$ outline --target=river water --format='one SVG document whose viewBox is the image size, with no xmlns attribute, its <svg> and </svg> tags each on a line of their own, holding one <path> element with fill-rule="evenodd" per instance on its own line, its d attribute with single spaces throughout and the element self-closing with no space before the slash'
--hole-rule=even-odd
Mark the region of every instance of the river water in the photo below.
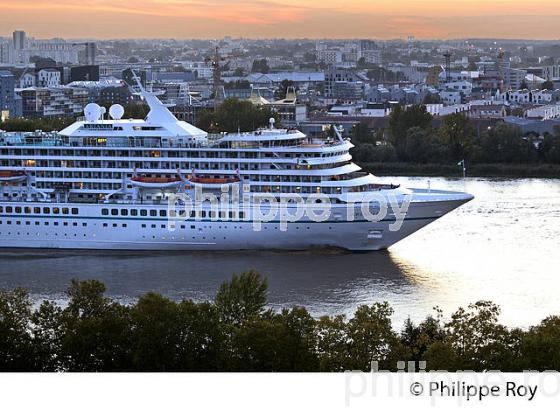
<svg viewBox="0 0 560 410">
<path fill-rule="evenodd" d="M 128 303 L 147 291 L 154 290 L 174 299 L 189 298 L 200 300 L 212 299 L 220 283 L 230 277 L 232 273 L 254 268 L 269 279 L 269 303 L 275 308 L 304 304 L 313 315 L 346 313 L 351 314 L 358 305 L 387 300 L 395 308 L 394 322 L 397 327 L 408 317 L 420 321 L 438 305 L 448 316 L 456 308 L 480 300 L 492 300 L 502 307 L 501 321 L 507 325 L 527 327 L 552 314 L 560 314 L 560 180 L 528 179 L 503 180 L 476 178 L 459 179 L 429 178 L 432 189 L 448 189 L 465 191 L 476 195 L 474 200 L 423 229 L 384 252 L 356 253 L 328 250 L 293 252 L 220 252 L 200 253 L 64 251 L 42 250 L 0 250 L 0 288 L 26 287 L 35 300 L 50 299 L 65 303 L 64 291 L 71 278 L 96 278 L 106 283 L 109 296 Z M 427 187 L 428 178 L 383 178 L 406 186 Z"/>
</svg>

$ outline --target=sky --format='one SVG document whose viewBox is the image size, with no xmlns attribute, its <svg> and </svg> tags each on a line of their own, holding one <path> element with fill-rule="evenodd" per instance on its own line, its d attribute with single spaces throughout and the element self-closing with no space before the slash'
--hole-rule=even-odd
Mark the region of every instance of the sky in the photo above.
<svg viewBox="0 0 560 410">
<path fill-rule="evenodd" d="M 81 0 L 0 0 L 0 36 L 9 36 L 13 30 L 20 29 L 37 38 L 50 38 L 54 37 L 115 39 L 124 38 L 220 38 L 226 35 L 253 38 L 373 38 L 382 39 L 405 38 L 410 35 L 420 39 L 492 38 L 560 39 L 560 0 L 317 0 Z"/>
</svg>

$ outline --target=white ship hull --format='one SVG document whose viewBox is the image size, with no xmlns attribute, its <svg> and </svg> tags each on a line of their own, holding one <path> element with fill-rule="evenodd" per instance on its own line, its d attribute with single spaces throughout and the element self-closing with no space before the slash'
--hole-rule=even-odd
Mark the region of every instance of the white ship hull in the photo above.
<svg viewBox="0 0 560 410">
<path fill-rule="evenodd" d="M 284 232 L 278 221 L 262 223 L 260 230 L 255 230 L 255 224 L 252 220 L 236 221 L 225 221 L 206 219 L 197 219 L 176 220 L 174 230 L 169 230 L 169 219 L 159 216 L 160 212 L 168 209 L 166 205 L 102 204 L 49 204 L 50 208 L 69 208 L 68 215 L 44 215 L 24 214 L 25 207 L 33 208 L 39 204 L 42 209 L 46 204 L 8 202 L 0 203 L 4 210 L 8 207 L 13 210 L 19 206 L 22 210 L 20 214 L 0 214 L 0 247 L 123 250 L 241 250 L 252 249 L 299 250 L 317 247 L 335 247 L 355 251 L 369 251 L 385 249 L 413 233 L 471 199 L 470 194 L 448 193 L 426 201 L 412 201 L 401 228 L 393 232 L 390 226 L 395 224 L 394 218 L 389 217 L 377 222 L 362 220 L 348 221 L 342 207 L 332 212 L 328 221 L 315 222 L 304 219 L 289 224 Z M 130 217 L 130 210 L 140 208 L 157 211 L 157 217 Z M 100 216 L 103 208 L 110 210 L 117 209 L 119 215 Z M 76 216 L 70 214 L 72 208 L 77 210 Z M 120 216 L 123 209 L 128 216 Z"/>
</svg>

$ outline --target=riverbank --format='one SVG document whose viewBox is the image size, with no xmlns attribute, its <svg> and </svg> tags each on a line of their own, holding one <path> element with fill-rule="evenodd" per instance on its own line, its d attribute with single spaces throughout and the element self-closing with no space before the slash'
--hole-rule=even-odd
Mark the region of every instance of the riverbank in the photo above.
<svg viewBox="0 0 560 410">
<path fill-rule="evenodd" d="M 480 177 L 525 178 L 560 178 L 560 165 L 552 164 L 467 164 L 467 176 Z M 428 164 L 397 162 L 375 162 L 373 163 L 360 163 L 359 165 L 363 167 L 365 171 L 370 172 L 378 176 L 429 176 L 452 177 L 462 177 L 462 168 L 455 164 Z"/>
</svg>

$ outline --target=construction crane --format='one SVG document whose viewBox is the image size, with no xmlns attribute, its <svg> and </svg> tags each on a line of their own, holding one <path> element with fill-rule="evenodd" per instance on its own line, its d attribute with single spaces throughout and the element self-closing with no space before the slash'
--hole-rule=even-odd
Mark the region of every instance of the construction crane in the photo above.
<svg viewBox="0 0 560 410">
<path fill-rule="evenodd" d="M 500 49 L 497 56 L 498 64 L 498 74 L 502 81 L 501 82 L 500 91 L 504 90 L 505 77 L 504 68 L 504 62 L 505 52 L 501 49 Z"/>
<path fill-rule="evenodd" d="M 220 90 L 224 95 L 225 93 L 221 84 L 221 67 L 220 63 L 226 59 L 220 56 L 219 50 L 219 46 L 216 46 L 214 50 L 214 55 L 211 57 L 205 59 L 205 62 L 210 62 L 213 69 L 213 89 L 214 109 L 216 109 L 221 101 Z"/>
</svg>

